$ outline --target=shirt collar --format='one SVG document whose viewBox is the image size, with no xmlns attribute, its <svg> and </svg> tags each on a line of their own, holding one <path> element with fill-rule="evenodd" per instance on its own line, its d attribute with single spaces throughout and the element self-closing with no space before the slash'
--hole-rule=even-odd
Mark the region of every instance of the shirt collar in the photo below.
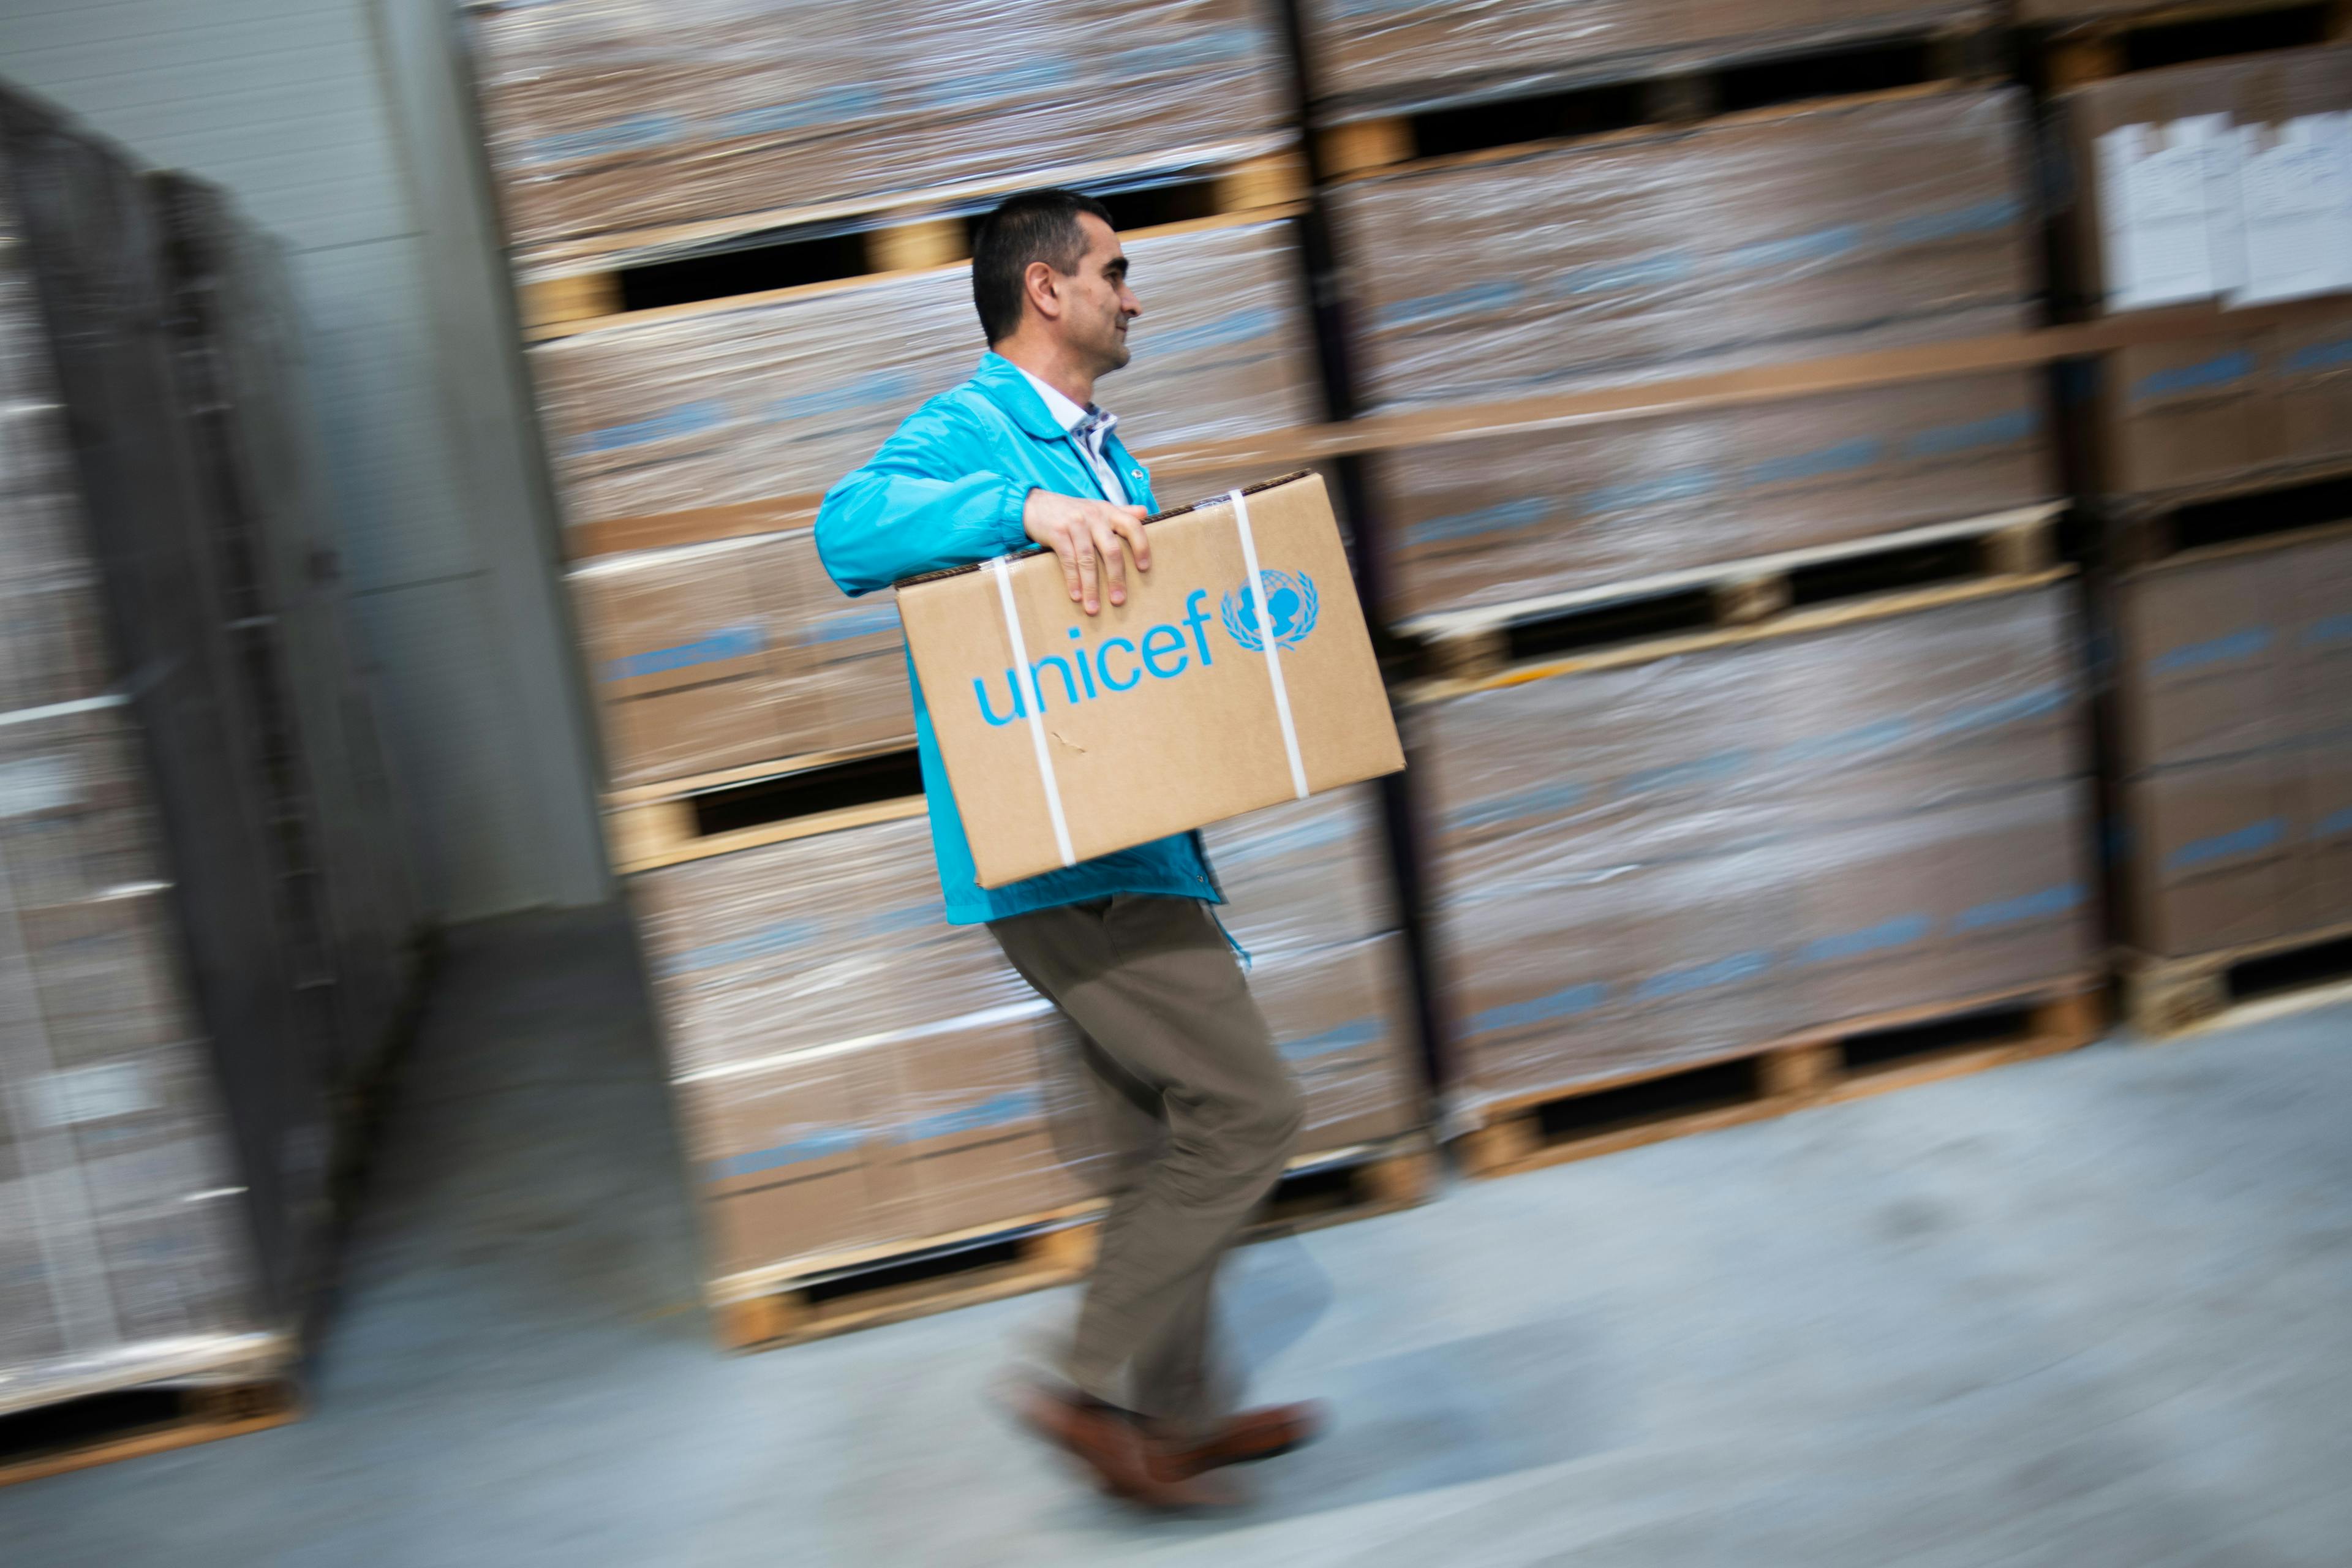
<svg viewBox="0 0 2352 1568">
<path fill-rule="evenodd" d="M 1097 408 L 1082 407 L 1049 384 L 1016 363 L 1013 367 L 1038 395 L 1050 416 L 1058 423 L 1066 434 L 1074 431 L 1091 417 L 1103 424 L 1108 423 L 1109 417 Z"/>
</svg>

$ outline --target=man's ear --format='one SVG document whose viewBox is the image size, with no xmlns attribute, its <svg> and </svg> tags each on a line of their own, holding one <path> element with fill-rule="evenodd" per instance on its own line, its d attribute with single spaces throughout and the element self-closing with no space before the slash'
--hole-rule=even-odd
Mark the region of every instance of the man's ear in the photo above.
<svg viewBox="0 0 2352 1568">
<path fill-rule="evenodd" d="M 1031 262 L 1024 270 L 1024 293 L 1042 317 L 1050 320 L 1058 319 L 1061 309 L 1058 289 L 1058 279 L 1051 265 L 1042 260 Z"/>
</svg>

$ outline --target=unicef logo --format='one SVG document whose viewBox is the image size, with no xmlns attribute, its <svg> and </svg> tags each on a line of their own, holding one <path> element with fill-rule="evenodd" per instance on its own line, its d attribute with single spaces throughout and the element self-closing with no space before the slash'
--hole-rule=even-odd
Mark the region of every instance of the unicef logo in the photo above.
<svg viewBox="0 0 2352 1568">
<path fill-rule="evenodd" d="M 1313 580 L 1303 574 L 1296 574 L 1267 569 L 1259 572 L 1260 584 L 1275 642 L 1283 648 L 1297 647 L 1317 626 L 1320 602 Z M 1263 651 L 1265 638 L 1258 624 L 1256 605 L 1245 582 L 1223 598 L 1221 611 L 1223 626 L 1237 643 L 1249 651 Z"/>
</svg>

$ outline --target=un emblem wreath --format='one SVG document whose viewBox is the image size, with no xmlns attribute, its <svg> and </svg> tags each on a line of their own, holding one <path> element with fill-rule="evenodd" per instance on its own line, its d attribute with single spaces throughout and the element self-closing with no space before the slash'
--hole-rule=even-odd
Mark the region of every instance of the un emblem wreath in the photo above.
<svg viewBox="0 0 2352 1568">
<path fill-rule="evenodd" d="M 1310 576 L 1262 568 L 1258 578 L 1276 644 L 1285 648 L 1297 647 L 1314 630 L 1319 611 L 1319 595 Z M 1256 608 L 1246 583 L 1223 596 L 1220 616 L 1225 628 L 1236 643 L 1249 651 L 1263 651 L 1265 643 L 1256 622 Z"/>
</svg>

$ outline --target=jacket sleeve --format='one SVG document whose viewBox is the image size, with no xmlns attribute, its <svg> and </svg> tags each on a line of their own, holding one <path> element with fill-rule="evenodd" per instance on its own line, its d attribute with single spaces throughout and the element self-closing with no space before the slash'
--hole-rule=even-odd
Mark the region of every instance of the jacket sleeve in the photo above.
<svg viewBox="0 0 2352 1568">
<path fill-rule="evenodd" d="M 929 405 L 908 419 L 867 464 L 837 482 L 826 494 L 814 526 L 814 540 L 821 562 L 835 584 L 847 595 L 861 595 L 917 574 L 974 563 L 1020 547 L 1027 542 L 1022 516 L 1033 482 L 972 467 L 969 455 L 984 448 L 951 412 Z"/>
</svg>

